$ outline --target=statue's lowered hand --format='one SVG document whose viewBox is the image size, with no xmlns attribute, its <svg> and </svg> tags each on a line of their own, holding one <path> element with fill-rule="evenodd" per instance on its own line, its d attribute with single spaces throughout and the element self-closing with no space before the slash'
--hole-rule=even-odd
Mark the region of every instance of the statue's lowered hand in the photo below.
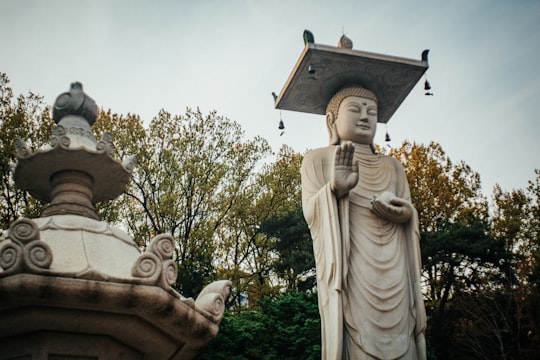
<svg viewBox="0 0 540 360">
<path fill-rule="evenodd" d="M 403 223 L 409 220 L 413 214 L 413 207 L 411 203 L 404 199 L 397 197 L 392 192 L 383 192 L 380 196 L 376 197 L 375 196 L 371 202 L 372 206 L 372 211 L 378 216 L 389 221 L 396 223 Z"/>
</svg>

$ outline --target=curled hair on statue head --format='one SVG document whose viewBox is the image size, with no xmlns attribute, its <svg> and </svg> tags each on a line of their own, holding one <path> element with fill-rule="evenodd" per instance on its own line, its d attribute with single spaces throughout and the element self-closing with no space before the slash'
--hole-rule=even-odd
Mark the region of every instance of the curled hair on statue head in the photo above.
<svg viewBox="0 0 540 360">
<path fill-rule="evenodd" d="M 339 108 L 342 102 L 346 97 L 353 96 L 365 98 L 370 99 L 378 103 L 376 95 L 371 91 L 360 86 L 348 86 L 341 89 L 335 94 L 333 95 L 328 104 L 326 110 L 326 118 L 327 128 L 329 135 L 329 145 L 335 145 L 339 144 L 339 137 L 335 128 L 334 124 L 338 116 Z M 373 144 L 371 149 L 374 149 Z"/>
<path fill-rule="evenodd" d="M 377 103 L 378 102 L 377 96 L 371 91 L 360 86 L 348 86 L 341 89 L 335 94 L 333 95 L 328 104 L 326 109 L 326 113 L 331 112 L 334 114 L 335 118 L 337 118 L 340 104 L 346 97 L 353 96 L 371 99 Z"/>
</svg>

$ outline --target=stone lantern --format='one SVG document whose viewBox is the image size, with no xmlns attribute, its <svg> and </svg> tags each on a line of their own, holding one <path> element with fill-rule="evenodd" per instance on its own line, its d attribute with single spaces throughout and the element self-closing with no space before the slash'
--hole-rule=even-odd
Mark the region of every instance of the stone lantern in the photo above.
<svg viewBox="0 0 540 360">
<path fill-rule="evenodd" d="M 129 359 L 192 359 L 217 333 L 231 285 L 230 281 L 218 281 L 207 286 L 196 299 L 185 298 L 172 288 L 177 276 L 177 266 L 173 259 L 175 241 L 171 235 L 161 234 L 151 240 L 145 252 L 141 253 L 131 237 L 122 230 L 100 220 L 94 206 L 98 202 L 116 198 L 123 192 L 136 161 L 136 157 L 129 157 L 122 163 L 112 158 L 112 136 L 108 132 L 97 142 L 91 130 L 98 112 L 97 104 L 84 93 L 80 83 L 73 83 L 69 91 L 60 95 L 54 104 L 53 117 L 56 125 L 48 146 L 32 153 L 22 140 L 16 140 L 18 162 L 14 171 L 15 185 L 48 204 L 37 219 L 20 218 L 0 235 L 0 359 L 48 359 L 52 360 Z"/>
</svg>

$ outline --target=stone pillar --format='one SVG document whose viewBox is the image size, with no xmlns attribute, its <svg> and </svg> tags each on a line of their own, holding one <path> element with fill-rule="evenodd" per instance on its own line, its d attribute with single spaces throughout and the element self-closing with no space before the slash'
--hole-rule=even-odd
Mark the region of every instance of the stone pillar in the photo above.
<svg viewBox="0 0 540 360">
<path fill-rule="evenodd" d="M 90 175 L 80 171 L 66 170 L 53 174 L 51 181 L 51 194 L 52 200 L 42 213 L 42 217 L 48 216 L 69 214 L 78 215 L 98 220 L 99 219 L 92 201 L 93 196 L 92 189 L 92 185 L 93 181 Z"/>
</svg>

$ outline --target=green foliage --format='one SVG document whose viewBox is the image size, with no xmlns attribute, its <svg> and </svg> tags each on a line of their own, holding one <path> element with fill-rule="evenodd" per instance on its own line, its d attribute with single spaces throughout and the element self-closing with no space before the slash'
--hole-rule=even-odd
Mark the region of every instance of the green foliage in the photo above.
<svg viewBox="0 0 540 360">
<path fill-rule="evenodd" d="M 466 289 L 473 290 L 484 287 L 491 282 L 498 281 L 505 275 L 506 265 L 512 258 L 512 254 L 507 252 L 503 242 L 488 235 L 489 228 L 487 222 L 477 221 L 471 224 L 453 223 L 447 223 L 437 232 L 424 233 L 422 239 L 422 259 L 425 272 L 428 276 L 430 288 L 428 300 L 437 305 L 439 312 L 444 311 L 445 300 L 453 293 Z"/>
<path fill-rule="evenodd" d="M 320 322 L 318 310 L 316 293 L 290 292 L 273 299 L 268 296 L 259 302 L 259 311 L 246 311 L 237 313 L 227 312 L 220 326 L 220 332 L 214 341 L 199 355 L 198 359 L 215 359 L 256 360 L 320 359 Z"/>
<path fill-rule="evenodd" d="M 114 151 L 113 158 L 122 161 L 132 155 L 137 155 L 139 159 L 143 150 L 146 134 L 142 121 L 139 116 L 131 114 L 121 115 L 114 113 L 110 110 L 105 111 L 101 110 L 92 128 L 97 139 L 101 138 L 106 131 L 113 135 L 113 139 Z M 139 221 L 141 214 L 134 214 L 131 210 L 130 198 L 126 196 L 121 196 L 116 199 L 109 201 L 96 204 L 96 209 L 100 218 L 113 224 L 123 225 L 130 229 L 136 227 Z M 148 231 L 143 231 L 149 235 Z"/>
<path fill-rule="evenodd" d="M 448 222 L 439 227 L 439 231 L 423 233 L 423 248 L 424 274 L 428 274 L 427 284 L 429 288 L 426 306 L 430 317 L 428 337 L 437 359 L 536 359 L 540 353 L 540 320 L 538 282 L 539 265 L 538 240 L 539 220 L 537 216 L 540 173 L 536 171 L 537 179 L 525 190 L 520 189 L 504 192 L 496 185 L 494 193 L 494 203 L 492 219 L 462 222 Z"/>
<path fill-rule="evenodd" d="M 288 213 L 300 207 L 301 201 L 300 191 L 301 187 L 299 170 L 303 156 L 284 145 L 277 154 L 275 161 L 266 164 L 259 169 L 252 186 L 247 187 L 241 195 L 242 200 L 231 207 L 231 216 L 224 221 L 228 222 L 227 232 L 219 232 L 218 265 L 218 273 L 220 278 L 227 278 L 233 281 L 233 293 L 230 299 L 230 304 L 239 304 L 241 294 L 248 294 L 251 307 L 255 305 L 259 299 L 265 296 L 275 295 L 280 292 L 284 279 L 275 270 L 275 263 L 281 261 L 274 246 L 277 239 L 261 231 L 261 224 L 265 223 L 268 219 Z"/>
<path fill-rule="evenodd" d="M 38 217 L 43 207 L 42 203 L 36 200 L 27 193 L 16 188 L 12 176 L 11 167 L 16 161 L 14 142 L 17 138 L 23 140 L 33 152 L 44 145 L 50 137 L 54 123 L 49 115 L 49 108 L 44 105 L 43 97 L 30 92 L 27 96 L 21 95 L 15 98 L 9 84 L 9 79 L 5 73 L 0 73 L 0 196 L 0 229 L 9 227 L 10 223 L 22 216 L 31 217 Z"/>
<path fill-rule="evenodd" d="M 489 228 L 487 223 L 483 221 L 477 221 L 468 224 L 458 223 L 448 223 L 440 227 L 440 231 L 424 233 L 422 239 L 422 253 L 424 272 L 427 276 L 426 289 L 427 298 L 426 303 L 426 310 L 430 320 L 428 328 L 428 336 L 438 359 L 449 358 L 460 358 L 464 356 L 463 345 L 457 335 L 460 331 L 462 323 L 464 311 L 472 308 L 463 309 L 460 300 L 477 293 L 482 293 L 493 290 L 493 286 L 507 280 L 506 265 L 512 258 L 512 254 L 507 253 L 503 242 L 488 235 Z M 481 313 L 475 311 L 472 315 Z"/>
<path fill-rule="evenodd" d="M 205 284 L 216 278 L 216 271 L 214 262 L 220 234 L 234 232 L 227 227 L 234 223 L 230 218 L 234 213 L 233 209 L 244 200 L 243 195 L 252 184 L 256 167 L 270 152 L 267 142 L 259 137 L 249 141 L 243 141 L 243 132 L 237 123 L 217 115 L 214 111 L 205 116 L 198 110 L 187 109 L 185 115 L 174 115 L 162 110 L 151 122 L 147 130 L 142 129 L 138 120 L 129 118 L 138 126 L 132 132 L 128 131 L 117 134 L 124 144 L 131 143 L 136 146 L 138 161 L 131 184 L 126 191 L 127 198 L 121 211 L 137 243 L 144 247 L 158 233 L 171 233 L 177 241 L 176 258 L 178 268 L 177 289 L 186 296 L 196 296 Z"/>
<path fill-rule="evenodd" d="M 278 276 L 286 281 L 287 290 L 295 290 L 306 291 L 312 289 L 316 286 L 315 264 L 312 241 L 309 229 L 303 215 L 302 208 L 298 207 L 296 210 L 272 217 L 261 224 L 260 231 L 276 239 L 272 247 L 278 256 L 272 267 Z"/>
<path fill-rule="evenodd" d="M 529 182 L 527 189 L 515 189 L 509 192 L 505 192 L 497 185 L 494 191 L 494 202 L 492 226 L 492 236 L 503 242 L 507 251 L 513 254 L 513 260 L 507 263 L 507 272 L 513 275 L 490 293 L 484 294 L 474 294 L 479 297 L 482 304 L 487 304 L 492 310 L 489 314 L 489 318 L 493 319 L 493 314 L 500 314 L 497 318 L 479 331 L 482 346 L 475 347 L 488 352 L 484 349 L 489 348 L 489 341 L 497 344 L 501 354 L 507 355 L 507 358 L 536 359 L 540 356 L 540 245 L 539 241 L 540 227 L 540 169 L 535 169 L 536 178 Z"/>
</svg>

